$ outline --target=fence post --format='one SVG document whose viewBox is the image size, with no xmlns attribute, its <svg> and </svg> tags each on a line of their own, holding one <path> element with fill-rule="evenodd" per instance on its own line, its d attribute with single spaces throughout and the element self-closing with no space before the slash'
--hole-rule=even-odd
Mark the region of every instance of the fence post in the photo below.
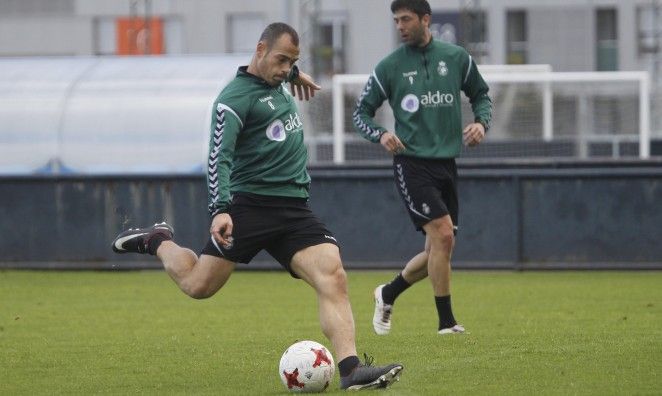
<svg viewBox="0 0 662 396">
<path fill-rule="evenodd" d="M 341 75 L 334 75 L 332 82 L 332 97 L 333 103 L 332 107 L 333 117 L 333 164 L 342 164 L 345 162 L 344 127 L 344 114 L 343 91 L 341 85 Z"/>
</svg>

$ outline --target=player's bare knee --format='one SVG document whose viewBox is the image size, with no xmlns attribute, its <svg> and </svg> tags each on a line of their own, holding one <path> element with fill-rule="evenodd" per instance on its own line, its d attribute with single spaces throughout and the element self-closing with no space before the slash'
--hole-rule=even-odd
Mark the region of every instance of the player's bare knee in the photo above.
<svg viewBox="0 0 662 396">
<path fill-rule="evenodd" d="M 347 285 L 347 276 L 345 271 L 341 264 L 336 269 L 333 274 L 334 279 L 334 283 L 339 287 L 343 289 L 346 289 Z"/>
<path fill-rule="evenodd" d="M 211 297 L 215 292 L 209 286 L 209 285 L 204 282 L 191 282 L 183 288 L 186 294 L 190 297 L 196 299 L 205 299 Z"/>
<path fill-rule="evenodd" d="M 430 250 L 433 246 L 438 249 L 450 250 L 454 247 L 455 237 L 453 227 L 445 222 L 440 220 L 436 220 L 431 222 L 425 227 L 428 234 L 428 243 L 426 243 L 426 251 L 429 255 Z"/>
<path fill-rule="evenodd" d="M 446 228 L 444 228 L 438 235 L 436 239 L 437 239 L 437 243 L 441 245 L 444 249 L 452 249 L 454 245 L 455 237 L 453 231 Z"/>
<path fill-rule="evenodd" d="M 325 274 L 323 283 L 328 286 L 332 293 L 347 293 L 347 276 L 345 271 L 339 259 L 337 262 L 333 263 Z"/>
</svg>

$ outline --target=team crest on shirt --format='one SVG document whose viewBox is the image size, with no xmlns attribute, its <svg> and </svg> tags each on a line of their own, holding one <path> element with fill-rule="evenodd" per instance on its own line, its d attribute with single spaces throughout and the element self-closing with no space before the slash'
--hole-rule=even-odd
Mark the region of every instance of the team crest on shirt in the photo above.
<svg viewBox="0 0 662 396">
<path fill-rule="evenodd" d="M 445 62 L 443 61 L 439 61 L 438 65 L 437 70 L 440 76 L 446 76 L 448 73 L 448 68 Z"/>
</svg>

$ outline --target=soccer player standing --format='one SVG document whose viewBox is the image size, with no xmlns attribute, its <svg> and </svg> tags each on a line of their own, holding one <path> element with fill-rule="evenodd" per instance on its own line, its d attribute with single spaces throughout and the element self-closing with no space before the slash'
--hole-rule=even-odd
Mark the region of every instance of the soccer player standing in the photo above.
<svg viewBox="0 0 662 396">
<path fill-rule="evenodd" d="M 120 234 L 113 242 L 113 250 L 119 253 L 147 253 L 158 256 L 167 272 L 184 293 L 194 298 L 208 298 L 217 292 L 229 278 L 237 263 L 249 263 L 258 252 L 264 249 L 296 278 L 301 278 L 315 289 L 318 299 L 320 323 L 323 331 L 336 350 L 342 389 L 365 389 L 386 387 L 397 379 L 403 366 L 399 364 L 377 367 L 360 364 L 356 351 L 354 322 L 348 295 L 346 274 L 343 268 L 336 240 L 309 208 L 308 197 L 310 178 L 306 169 L 307 152 L 303 139 L 303 125 L 293 96 L 286 89 L 284 83 L 293 82 L 299 96 L 309 98 L 318 87 L 294 66 L 299 56 L 299 40 L 297 32 L 287 24 L 275 23 L 268 26 L 261 35 L 250 65 L 240 67 L 235 78 L 223 89 L 214 104 L 214 114 L 212 119 L 207 181 L 209 198 L 208 207 L 212 217 L 209 241 L 199 257 L 191 250 L 178 246 L 173 240 L 173 230 L 166 222 L 142 229 L 130 229 Z"/>
<path fill-rule="evenodd" d="M 402 271 L 390 283 L 378 286 L 374 291 L 375 303 L 373 326 L 376 334 L 389 334 L 392 310 L 396 298 L 412 284 L 428 276 L 431 281 L 439 319 L 438 334 L 464 333 L 465 328 L 457 323 L 452 312 L 450 291 L 451 259 L 458 223 L 457 173 L 455 159 L 459 154 L 463 143 L 473 147 L 481 142 L 490 123 L 492 108 L 487 85 L 482 78 L 472 57 L 461 47 L 434 40 L 430 31 L 431 8 L 427 0 L 395 0 L 390 4 L 397 29 L 404 44 L 378 63 L 358 100 L 353 119 L 357 131 L 368 140 L 380 144 L 393 155 L 393 166 L 396 185 L 415 227 L 426 235 L 425 250 L 411 259 Z M 376 111 L 386 99 L 389 103 L 395 116 L 395 131 L 389 131 L 372 120 Z M 460 91 L 469 98 L 475 119 L 462 129 Z"/>
</svg>

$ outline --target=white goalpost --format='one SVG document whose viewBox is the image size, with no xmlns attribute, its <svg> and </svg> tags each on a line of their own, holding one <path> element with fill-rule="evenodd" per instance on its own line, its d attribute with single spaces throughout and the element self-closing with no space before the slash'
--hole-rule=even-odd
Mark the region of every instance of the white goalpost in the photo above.
<svg viewBox="0 0 662 396">
<path fill-rule="evenodd" d="M 506 150 L 517 150 L 516 145 L 528 142 L 527 150 L 532 152 L 511 153 L 519 157 L 554 156 L 556 152 L 567 157 L 588 158 L 592 156 L 607 155 L 613 157 L 622 157 L 621 146 L 626 144 L 641 159 L 649 158 L 651 134 L 650 127 L 650 80 L 648 72 L 553 72 L 550 65 L 481 65 L 480 70 L 489 85 L 494 105 L 494 121 L 489 140 L 501 144 L 494 153 L 501 157 L 510 155 Z M 352 130 L 347 130 L 347 96 L 355 97 L 370 76 L 366 74 L 334 75 L 332 83 L 333 137 L 333 164 L 347 163 L 346 144 L 361 140 Z M 538 148 L 546 145 L 557 147 L 552 150 Z M 384 124 L 385 128 L 392 128 L 393 124 Z M 462 113 L 467 113 L 466 102 Z M 484 156 L 488 157 L 492 154 L 485 151 Z M 389 107 L 385 102 L 381 109 Z M 387 122 L 393 121 L 387 117 Z"/>
</svg>

